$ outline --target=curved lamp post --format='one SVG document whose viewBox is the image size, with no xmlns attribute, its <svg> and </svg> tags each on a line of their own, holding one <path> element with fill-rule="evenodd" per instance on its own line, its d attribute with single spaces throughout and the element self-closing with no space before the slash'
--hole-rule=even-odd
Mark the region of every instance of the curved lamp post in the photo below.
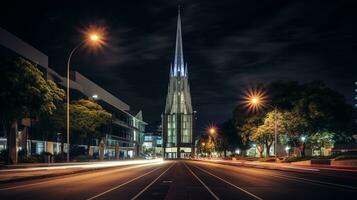
<svg viewBox="0 0 357 200">
<path fill-rule="evenodd" d="M 96 33 L 89 33 L 86 39 L 73 48 L 69 55 L 67 63 L 67 92 L 66 90 L 67 96 L 67 103 L 66 101 L 67 107 L 66 111 L 67 113 L 67 120 L 66 124 L 67 132 L 67 162 L 71 161 L 70 160 L 70 121 L 69 117 L 70 113 L 69 107 L 70 103 L 70 65 L 71 59 L 74 53 L 81 47 L 86 43 L 95 45 L 99 44 L 100 45 L 102 41 L 102 40 L 101 36 Z"/>
</svg>

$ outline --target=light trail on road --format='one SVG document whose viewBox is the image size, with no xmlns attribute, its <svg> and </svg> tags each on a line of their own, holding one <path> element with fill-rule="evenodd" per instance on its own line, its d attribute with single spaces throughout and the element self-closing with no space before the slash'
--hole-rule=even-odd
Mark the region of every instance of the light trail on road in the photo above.
<svg viewBox="0 0 357 200">
<path fill-rule="evenodd" d="M 0 172 L 15 172 L 28 171 L 49 170 L 67 169 L 80 168 L 86 169 L 103 168 L 113 167 L 129 165 L 136 165 L 141 164 L 156 163 L 163 162 L 163 159 L 154 159 L 150 160 L 141 160 L 121 161 L 111 161 L 99 162 L 84 164 L 78 164 L 59 166 L 38 167 L 34 167 L 15 169 L 8 169 L 0 170 Z"/>
</svg>

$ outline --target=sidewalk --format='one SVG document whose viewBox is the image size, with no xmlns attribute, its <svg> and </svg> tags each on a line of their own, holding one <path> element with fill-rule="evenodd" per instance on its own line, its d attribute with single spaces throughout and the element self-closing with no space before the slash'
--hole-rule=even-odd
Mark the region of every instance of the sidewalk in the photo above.
<svg viewBox="0 0 357 200">
<path fill-rule="evenodd" d="M 135 165 L 143 164 L 156 163 L 162 162 L 162 159 L 153 159 L 151 160 L 141 160 L 119 161 L 112 161 L 92 162 L 70 163 L 62 163 L 42 164 L 22 164 L 10 166 L 4 170 L 4 168 L 0 170 L 0 183 L 6 183 L 18 181 L 30 180 L 35 179 L 52 177 L 72 174 L 102 169 L 122 166 Z"/>
<path fill-rule="evenodd" d="M 237 160 L 213 160 L 197 159 L 203 161 L 219 163 L 232 165 L 250 167 L 269 169 L 283 170 L 292 171 L 309 171 L 313 172 L 314 171 L 327 170 L 338 171 L 353 172 L 357 172 L 357 166 L 340 166 L 318 165 L 300 165 L 292 163 L 286 163 L 264 162 L 257 161 Z"/>
</svg>

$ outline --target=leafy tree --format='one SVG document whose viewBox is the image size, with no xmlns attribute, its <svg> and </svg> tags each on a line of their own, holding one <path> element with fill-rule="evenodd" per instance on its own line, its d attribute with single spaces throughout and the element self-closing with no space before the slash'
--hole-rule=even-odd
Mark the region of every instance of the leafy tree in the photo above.
<svg viewBox="0 0 357 200">
<path fill-rule="evenodd" d="M 220 143 L 217 150 L 222 151 L 224 152 L 224 157 L 226 157 L 227 153 L 225 152 L 229 151 L 235 151 L 237 148 L 242 146 L 242 141 L 238 134 L 238 132 L 237 128 L 236 128 L 233 120 L 231 119 L 228 120 L 218 126 L 219 134 L 218 132 L 219 138 Z"/>
<path fill-rule="evenodd" d="M 0 63 L 0 108 L 1 112 L 0 116 L 3 129 L 7 136 L 7 145 L 9 154 L 8 159 L 8 164 L 14 164 L 17 162 L 16 155 L 16 147 L 17 120 L 33 116 L 37 116 L 42 113 L 52 114 L 56 109 L 56 104 L 62 101 L 64 97 L 64 91 L 56 87 L 56 84 L 49 80 L 45 80 L 42 73 L 36 68 L 34 64 L 22 58 L 18 58 L 13 61 L 5 61 Z"/>
<path fill-rule="evenodd" d="M 333 132 L 323 131 L 322 132 L 318 132 L 310 136 L 309 139 L 310 142 L 312 147 L 312 150 L 318 150 L 320 151 L 320 155 L 322 155 L 322 148 L 332 148 L 334 144 L 334 139 L 333 139 L 335 134 Z"/>
<path fill-rule="evenodd" d="M 100 128 L 106 125 L 111 121 L 112 115 L 105 110 L 98 104 L 94 101 L 82 99 L 77 101 L 73 101 L 70 105 L 70 128 L 72 137 L 77 136 L 77 139 L 86 141 L 88 147 L 87 149 L 89 152 L 89 148 L 94 138 L 100 138 L 101 136 Z M 53 121 L 55 127 L 56 127 L 60 130 L 65 130 L 66 126 L 66 106 L 64 105 L 51 117 L 51 121 Z M 66 137 L 62 137 L 62 143 Z"/>
<path fill-rule="evenodd" d="M 303 84 L 293 81 L 277 81 L 259 86 L 268 94 L 269 104 L 275 106 L 284 111 L 282 124 L 283 128 L 287 135 L 279 138 L 285 140 L 285 142 L 291 146 L 300 148 L 301 154 L 305 156 L 305 143 L 301 139 L 302 136 L 307 137 L 311 136 L 317 132 L 323 132 L 325 131 L 334 132 L 334 141 L 346 142 L 351 135 L 356 131 L 356 124 L 354 120 L 356 117 L 356 113 L 352 106 L 346 103 L 345 98 L 337 92 L 329 88 L 322 81 L 316 81 Z M 249 143 L 251 139 L 255 138 L 255 140 L 262 139 L 261 133 L 267 134 L 267 126 L 263 130 L 264 125 L 257 133 L 255 129 L 259 126 L 263 124 L 263 119 L 266 118 L 265 114 L 273 111 L 270 106 L 265 107 L 263 112 L 257 113 L 247 113 L 246 108 L 238 104 L 234 111 L 234 117 L 237 128 L 243 144 L 248 148 Z M 262 137 L 266 139 L 268 137 Z M 253 135 L 255 133 L 258 135 Z"/>
<path fill-rule="evenodd" d="M 307 120 L 303 117 L 295 112 L 288 111 L 284 111 L 282 117 L 282 121 L 283 131 L 285 131 L 285 135 L 281 135 L 280 139 L 282 144 L 286 144 L 293 147 L 298 147 L 300 150 L 302 156 L 305 156 L 305 142 L 300 141 L 302 136 L 306 137 L 310 134 L 309 129 L 309 124 Z"/>
<path fill-rule="evenodd" d="M 304 84 L 298 84 L 297 82 L 285 81 L 277 81 L 266 85 L 266 90 L 268 90 L 270 95 L 271 104 L 276 105 L 281 109 L 287 110 L 284 115 L 284 120 L 285 128 L 288 134 L 288 141 L 289 145 L 299 147 L 300 150 L 303 157 L 305 154 L 305 142 L 301 141 L 301 136 L 308 137 L 317 132 L 326 131 L 335 132 L 334 139 L 340 141 L 346 141 L 346 138 L 341 139 L 342 136 L 350 136 L 356 129 L 354 119 L 356 113 L 351 105 L 347 104 L 344 97 L 340 94 L 327 87 L 322 81 L 316 81 Z"/>
<path fill-rule="evenodd" d="M 258 146 L 258 150 L 261 156 L 264 148 L 265 146 L 266 152 L 266 156 L 269 156 L 270 149 L 275 140 L 275 124 L 276 126 L 277 134 L 278 136 L 285 133 L 285 128 L 284 124 L 283 113 L 278 111 L 277 112 L 273 111 L 272 111 L 268 113 L 267 114 L 262 125 L 261 125 L 252 132 L 254 133 L 250 136 L 250 140 L 254 141 Z"/>
<path fill-rule="evenodd" d="M 210 155 L 215 150 L 215 146 L 216 146 L 214 141 L 212 137 L 207 135 L 201 135 L 199 139 L 197 144 L 197 148 L 198 152 L 203 153 L 208 153 Z"/>
</svg>

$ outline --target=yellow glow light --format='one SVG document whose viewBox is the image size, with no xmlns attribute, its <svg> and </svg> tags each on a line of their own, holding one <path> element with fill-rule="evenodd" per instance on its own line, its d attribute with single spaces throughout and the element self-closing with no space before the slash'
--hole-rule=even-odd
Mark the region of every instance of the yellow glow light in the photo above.
<svg viewBox="0 0 357 200">
<path fill-rule="evenodd" d="M 94 42 L 98 41 L 99 40 L 99 36 L 95 33 L 91 34 L 90 35 L 90 40 Z"/>
<path fill-rule="evenodd" d="M 88 50 L 95 52 L 102 50 L 103 47 L 108 45 L 107 40 L 108 36 L 107 35 L 107 28 L 103 26 L 89 25 L 91 26 L 84 27 L 81 31 L 84 36 L 85 44 L 89 46 Z"/>
<path fill-rule="evenodd" d="M 256 89 L 253 89 L 246 91 L 243 98 L 243 102 L 244 106 L 248 108 L 249 111 L 256 112 L 260 110 L 265 107 L 266 100 L 267 98 L 265 94 L 266 93 L 261 90 Z"/>
</svg>

